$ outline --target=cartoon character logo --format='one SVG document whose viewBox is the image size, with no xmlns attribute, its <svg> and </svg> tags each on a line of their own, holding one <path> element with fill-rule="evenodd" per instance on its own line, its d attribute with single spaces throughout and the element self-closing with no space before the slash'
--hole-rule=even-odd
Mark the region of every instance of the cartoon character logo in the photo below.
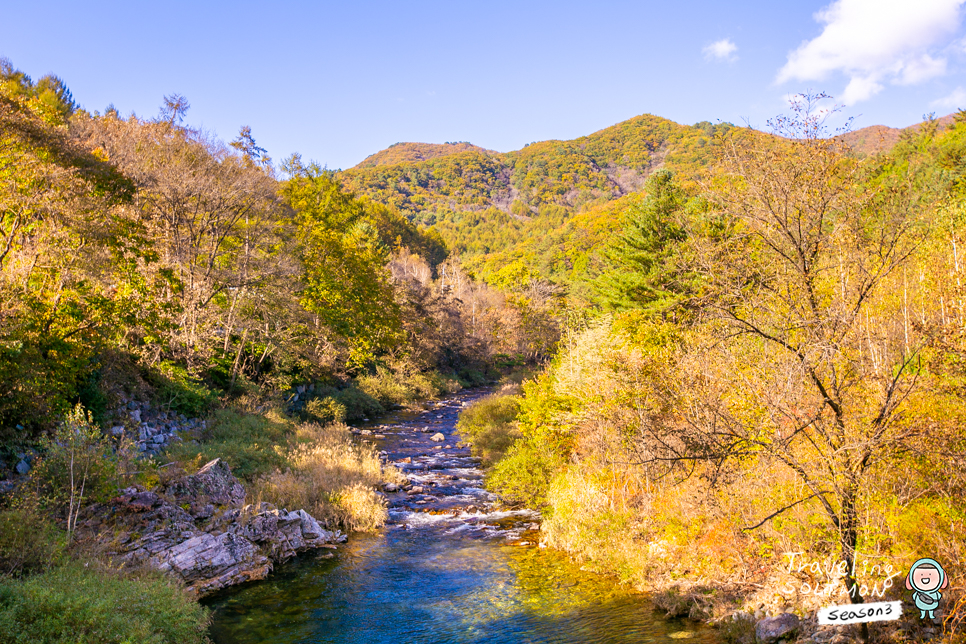
<svg viewBox="0 0 966 644">
<path fill-rule="evenodd" d="M 906 581 L 906 588 L 913 591 L 913 600 L 921 612 L 920 619 L 926 619 L 927 615 L 931 619 L 935 618 L 934 613 L 942 597 L 940 589 L 948 587 L 948 579 L 943 569 L 938 562 L 930 558 L 921 558 L 914 563 L 910 569 Z"/>
</svg>

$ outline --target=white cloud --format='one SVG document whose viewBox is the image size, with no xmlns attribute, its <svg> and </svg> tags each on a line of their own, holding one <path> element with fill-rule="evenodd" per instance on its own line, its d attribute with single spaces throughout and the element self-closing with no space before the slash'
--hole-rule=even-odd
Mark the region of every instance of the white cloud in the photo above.
<svg viewBox="0 0 966 644">
<path fill-rule="evenodd" d="M 735 53 L 738 48 L 730 39 L 724 38 L 708 45 L 702 50 L 707 60 L 714 60 L 733 61 L 737 59 Z"/>
<path fill-rule="evenodd" d="M 915 84 L 946 74 L 947 62 L 941 51 L 955 34 L 961 22 L 964 0 L 837 0 L 816 14 L 814 19 L 826 25 L 822 33 L 790 53 L 777 78 L 778 83 L 790 81 L 823 81 L 834 73 L 843 73 L 850 79 L 842 99 L 847 104 L 853 104 L 869 98 L 883 89 L 886 82 L 897 84 Z"/>
<path fill-rule="evenodd" d="M 957 87 L 951 94 L 931 102 L 929 106 L 933 107 L 952 110 L 962 109 L 966 109 L 966 90 L 962 87 Z"/>
<path fill-rule="evenodd" d="M 882 90 L 884 86 L 876 80 L 874 76 L 853 76 L 844 91 L 841 97 L 842 102 L 846 105 L 852 105 L 867 100 Z"/>
</svg>

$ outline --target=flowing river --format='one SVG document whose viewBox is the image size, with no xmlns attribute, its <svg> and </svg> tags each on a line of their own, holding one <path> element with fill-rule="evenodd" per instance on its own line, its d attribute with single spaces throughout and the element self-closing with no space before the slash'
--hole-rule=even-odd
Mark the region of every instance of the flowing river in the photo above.
<svg viewBox="0 0 966 644">
<path fill-rule="evenodd" d="M 561 554 L 537 547 L 539 514 L 531 511 L 501 511 L 494 497 L 482 488 L 482 474 L 467 448 L 459 447 L 455 427 L 461 408 L 489 392 L 473 390 L 424 405 L 421 411 L 400 412 L 359 429 L 369 440 L 406 474 L 414 488 L 389 495 L 390 522 L 375 534 L 355 534 L 336 550 L 306 555 L 279 567 L 268 579 L 225 591 L 204 602 L 215 611 L 210 635 L 216 644 L 293 643 L 459 643 L 714 642 L 715 632 L 689 621 L 664 619 L 642 595 L 618 586 L 615 580 L 585 572 Z M 435 433 L 443 433 L 445 441 L 432 442 Z"/>
</svg>

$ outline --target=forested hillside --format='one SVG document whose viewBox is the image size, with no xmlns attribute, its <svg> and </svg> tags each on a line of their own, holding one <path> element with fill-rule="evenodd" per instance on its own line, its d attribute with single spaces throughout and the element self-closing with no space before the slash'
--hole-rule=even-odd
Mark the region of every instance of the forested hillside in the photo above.
<svg viewBox="0 0 966 644">
<path fill-rule="evenodd" d="M 0 423 L 8 436 L 28 436 L 51 425 L 77 400 L 102 415 L 134 377 L 155 381 L 155 389 L 179 384 L 212 393 L 241 391 L 249 385 L 284 390 L 301 380 L 335 382 L 380 368 L 458 376 L 484 371 L 495 355 L 534 357 L 547 349 L 526 343 L 511 346 L 516 317 L 530 315 L 494 294 L 448 288 L 444 295 L 434 281 L 449 252 L 438 236 L 419 228 L 393 208 L 355 197 L 341 188 L 330 173 L 294 157 L 283 163 L 281 178 L 247 128 L 229 145 L 182 124 L 188 107 L 183 98 L 170 97 L 159 118 L 122 118 L 114 110 L 100 115 L 77 110 L 63 82 L 51 76 L 35 83 L 5 62 L 2 81 L 3 185 L 2 256 L 3 296 Z M 465 333 L 462 308 L 474 307 L 472 331 Z M 460 274 L 458 263 L 448 263 L 449 275 Z"/>
<path fill-rule="evenodd" d="M 652 115 L 642 115 L 573 141 L 542 141 L 513 152 L 497 153 L 464 143 L 439 145 L 400 143 L 373 155 L 355 167 L 336 174 L 342 184 L 381 203 L 391 204 L 409 219 L 430 226 L 481 278 L 506 286 L 510 275 L 549 280 L 581 303 L 588 303 L 587 285 L 602 271 L 603 245 L 611 232 L 621 229 L 629 206 L 638 202 L 648 176 L 661 168 L 673 172 L 678 184 L 689 188 L 706 176 L 715 159 L 714 144 L 734 127 L 730 124 L 699 123 L 688 127 Z M 919 124 L 903 129 L 872 126 L 838 135 L 856 157 L 873 155 L 890 151 L 903 136 L 910 136 L 924 125 Z M 952 122 L 952 115 L 934 121 L 941 128 Z"/>
<path fill-rule="evenodd" d="M 504 250 L 533 231 L 558 225 L 574 214 L 640 190 L 647 175 L 660 166 L 674 169 L 684 181 L 697 177 L 711 163 L 708 146 L 715 133 L 728 130 L 729 124 L 715 126 L 705 121 L 689 128 L 652 115 L 642 115 L 585 137 L 569 141 L 542 141 L 508 153 L 497 153 L 464 144 L 429 146 L 422 144 L 396 144 L 355 167 L 338 173 L 339 180 L 349 189 L 396 208 L 416 223 L 433 226 L 456 253 L 475 255 Z"/>
</svg>

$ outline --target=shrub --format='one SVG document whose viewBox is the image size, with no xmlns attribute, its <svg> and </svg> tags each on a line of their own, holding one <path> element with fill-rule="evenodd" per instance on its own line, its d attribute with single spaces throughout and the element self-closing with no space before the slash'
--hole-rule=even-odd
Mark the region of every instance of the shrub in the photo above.
<svg viewBox="0 0 966 644">
<path fill-rule="evenodd" d="M 530 365 L 516 366 L 499 376 L 499 383 L 505 386 L 510 385 L 520 385 L 527 380 L 534 379 L 540 372 L 540 368 Z"/>
<path fill-rule="evenodd" d="M 346 420 L 347 412 L 346 406 L 329 395 L 321 398 L 313 398 L 306 403 L 304 410 L 304 414 L 308 420 L 316 423 L 325 424 L 336 422 L 342 422 Z"/>
<path fill-rule="evenodd" d="M 457 378 L 462 386 L 467 387 L 474 387 L 483 385 L 488 381 L 485 373 L 477 368 L 467 367 L 457 371 Z"/>
<path fill-rule="evenodd" d="M 335 503 L 342 512 L 344 525 L 351 530 L 360 531 L 371 531 L 383 526 L 388 519 L 388 514 L 385 501 L 371 488 L 361 483 L 356 483 L 350 486 L 343 487 L 335 497 Z"/>
<path fill-rule="evenodd" d="M 120 477 L 117 466 L 117 456 L 109 440 L 94 423 L 90 415 L 78 404 L 58 427 L 53 435 L 42 442 L 43 457 L 34 464 L 27 482 L 18 492 L 18 505 L 27 509 L 41 508 L 57 514 L 66 513 L 68 533 L 69 537 L 81 509 L 85 503 L 107 500 L 116 493 Z"/>
<path fill-rule="evenodd" d="M 445 374 L 439 374 L 439 383 L 440 393 L 451 394 L 458 392 L 466 386 L 458 376 L 447 375 Z"/>
<path fill-rule="evenodd" d="M 159 573 L 145 573 L 139 578 L 130 578 L 102 568 L 93 563 L 73 562 L 21 581 L 10 579 L 0 581 L 0 641 L 4 644 L 100 644 L 108 642 L 150 644 L 191 644 L 208 642 L 206 631 L 209 620 L 208 611 L 189 598 L 185 591 Z"/>
<path fill-rule="evenodd" d="M 432 398 L 443 391 L 441 379 L 437 373 L 433 372 L 432 374 L 417 373 L 413 374 L 406 379 L 405 383 L 408 393 L 408 401 L 421 400 Z"/>
<path fill-rule="evenodd" d="M 198 378 L 189 373 L 186 368 L 168 361 L 163 361 L 158 366 L 156 370 L 149 373 L 147 378 L 155 387 L 154 399 L 158 406 L 166 407 L 188 416 L 205 416 L 209 410 L 217 401 L 217 396 Z"/>
<path fill-rule="evenodd" d="M 489 466 L 501 459 L 510 447 L 521 435 L 514 423 L 519 410 L 520 399 L 517 395 L 494 394 L 480 399 L 461 412 L 457 427 L 463 441 L 471 446 L 473 454 L 481 458 L 485 466 Z"/>
<path fill-rule="evenodd" d="M 108 410 L 109 402 L 101 383 L 101 371 L 97 370 L 92 372 L 88 378 L 79 387 L 77 396 L 80 403 L 86 409 L 90 412 L 96 424 L 101 425 L 106 422 Z"/>
<path fill-rule="evenodd" d="M 756 641 L 755 627 L 756 623 L 754 616 L 742 612 L 734 614 L 731 619 L 724 620 L 718 623 L 719 632 L 723 641 L 729 644 L 743 644 Z"/>
<path fill-rule="evenodd" d="M 362 376 L 358 378 L 358 388 L 376 400 L 384 407 L 389 408 L 407 403 L 411 400 L 411 394 L 400 375 L 380 367 L 374 375 Z"/>
<path fill-rule="evenodd" d="M 0 575 L 19 576 L 41 571 L 58 562 L 63 555 L 66 543 L 63 532 L 36 511 L 14 509 L 0 512 Z"/>
<path fill-rule="evenodd" d="M 333 397 L 345 407 L 345 420 L 353 421 L 372 417 L 385 412 L 385 408 L 378 400 L 353 384 L 347 388 L 334 392 Z"/>
<path fill-rule="evenodd" d="M 504 458 L 497 462 L 486 478 L 487 487 L 498 494 L 506 503 L 539 508 L 547 505 L 547 491 L 556 472 L 564 463 L 564 459 L 535 438 L 525 438 L 515 442 L 508 450 Z"/>
</svg>

